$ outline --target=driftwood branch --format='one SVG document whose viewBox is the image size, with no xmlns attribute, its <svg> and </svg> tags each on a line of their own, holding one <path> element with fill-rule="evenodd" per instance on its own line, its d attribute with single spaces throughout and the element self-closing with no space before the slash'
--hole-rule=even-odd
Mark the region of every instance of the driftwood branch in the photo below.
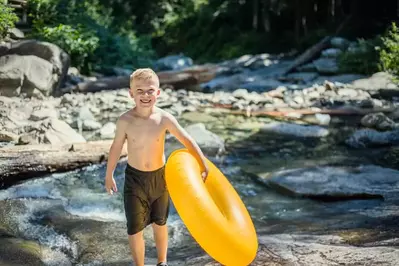
<svg viewBox="0 0 399 266">
<path fill-rule="evenodd" d="M 112 140 L 88 142 L 64 145 L 53 145 L 49 144 L 16 146 L 8 147 L 4 147 L 0 149 L 0 188 L 7 187 L 20 181 L 26 179 L 56 172 L 62 172 L 69 171 L 86 166 L 103 162 L 107 160 L 110 147 L 112 143 Z M 120 156 L 124 158 L 127 154 L 125 146 Z"/>
</svg>

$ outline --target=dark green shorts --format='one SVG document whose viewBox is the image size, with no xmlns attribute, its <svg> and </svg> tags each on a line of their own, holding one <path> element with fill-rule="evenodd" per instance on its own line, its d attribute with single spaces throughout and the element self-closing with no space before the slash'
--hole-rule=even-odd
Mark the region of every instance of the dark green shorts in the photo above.
<svg viewBox="0 0 399 266">
<path fill-rule="evenodd" d="M 156 223 L 158 225 L 165 225 L 169 214 L 169 194 L 166 185 L 164 173 L 165 173 L 165 166 L 159 169 L 152 171 L 142 171 L 134 168 L 128 164 L 127 165 L 125 171 L 124 194 L 124 205 L 127 224 L 127 231 L 130 236 L 141 231 L 147 226 L 152 223 Z"/>
</svg>

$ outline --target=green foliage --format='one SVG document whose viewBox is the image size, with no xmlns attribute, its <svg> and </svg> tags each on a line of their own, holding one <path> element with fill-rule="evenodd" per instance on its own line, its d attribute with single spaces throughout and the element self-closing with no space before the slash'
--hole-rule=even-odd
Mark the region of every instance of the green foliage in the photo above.
<svg viewBox="0 0 399 266">
<path fill-rule="evenodd" d="M 3 2 L 0 2 L 0 40 L 4 39 L 7 35 L 10 29 L 13 28 L 15 23 L 19 20 L 17 16 L 13 11 L 13 9 L 7 6 L 5 6 Z"/>
<path fill-rule="evenodd" d="M 148 36 L 137 36 L 128 23 L 123 26 L 117 26 L 119 22 L 112 14 L 112 10 L 107 5 L 103 5 L 100 0 L 31 0 L 29 3 L 30 15 L 33 22 L 33 30 L 32 35 L 38 39 L 55 43 L 71 55 L 72 65 L 76 67 L 84 73 L 89 73 L 93 70 L 98 71 L 106 71 L 115 66 L 134 68 L 146 65 L 150 62 L 154 54 Z"/>
<path fill-rule="evenodd" d="M 338 63 L 340 72 L 347 73 L 356 73 L 363 74 L 367 75 L 372 74 L 378 71 L 379 57 L 378 50 L 381 44 L 381 40 L 380 37 L 376 37 L 376 38 L 368 40 L 360 39 L 357 40 L 356 45 L 341 54 L 338 58 Z"/>
<path fill-rule="evenodd" d="M 399 30 L 395 23 L 394 22 L 382 36 L 379 35 L 374 38 L 369 40 L 359 39 L 354 49 L 350 49 L 339 56 L 338 61 L 341 72 L 348 72 L 364 74 L 372 74 L 378 71 L 385 71 L 390 73 L 399 78 Z"/>
<path fill-rule="evenodd" d="M 388 30 L 386 34 L 382 38 L 382 42 L 383 44 L 381 48 L 380 54 L 380 69 L 388 72 L 399 78 L 399 30 L 395 23 L 392 23 L 391 27 Z"/>
<path fill-rule="evenodd" d="M 71 57 L 71 60 L 76 67 L 80 69 L 86 70 L 90 70 L 91 67 L 88 61 L 88 59 L 93 52 L 99 47 L 99 39 L 93 32 L 85 30 L 80 27 L 75 28 L 69 25 L 58 24 L 58 26 L 52 27 L 47 26 L 39 27 L 35 26 L 39 29 L 37 32 L 39 37 L 44 40 L 53 43 L 57 45 L 64 50 L 68 52 Z"/>
<path fill-rule="evenodd" d="M 246 54 L 269 53 L 280 53 L 294 49 L 301 52 L 328 35 L 334 34 L 338 28 L 344 29 L 339 35 L 349 38 L 359 37 L 370 38 L 381 31 L 387 20 L 386 14 L 396 5 L 398 1 L 389 0 L 383 5 L 376 6 L 366 1 L 353 3 L 343 1 L 241 0 L 237 1 L 219 0 L 153 0 L 149 1 L 133 0 L 30 0 L 29 5 L 34 27 L 34 34 L 40 39 L 52 40 L 68 51 L 72 55 L 73 65 L 81 67 L 85 71 L 95 70 L 108 73 L 115 66 L 133 68 L 150 64 L 155 55 L 160 56 L 182 53 L 193 58 L 198 63 L 234 58 Z M 357 43 L 361 48 L 346 52 L 339 57 L 341 71 L 369 74 L 377 70 L 380 62 L 378 57 L 385 58 L 380 67 L 385 69 L 394 68 L 391 57 L 375 49 L 382 45 L 381 39 L 369 40 L 359 39 Z M 353 17 L 350 24 L 340 27 L 346 17 Z M 383 51 L 390 51 L 396 48 L 387 44 Z"/>
</svg>

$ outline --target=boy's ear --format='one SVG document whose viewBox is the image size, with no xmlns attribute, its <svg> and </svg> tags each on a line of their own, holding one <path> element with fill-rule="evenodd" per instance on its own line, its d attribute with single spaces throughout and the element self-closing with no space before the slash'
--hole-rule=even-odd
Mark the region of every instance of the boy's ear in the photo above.
<svg viewBox="0 0 399 266">
<path fill-rule="evenodd" d="M 157 94 L 157 96 L 159 96 L 161 91 L 158 87 Z"/>
<path fill-rule="evenodd" d="M 133 91 L 130 87 L 129 92 L 130 96 L 133 97 L 134 97 Z"/>
</svg>

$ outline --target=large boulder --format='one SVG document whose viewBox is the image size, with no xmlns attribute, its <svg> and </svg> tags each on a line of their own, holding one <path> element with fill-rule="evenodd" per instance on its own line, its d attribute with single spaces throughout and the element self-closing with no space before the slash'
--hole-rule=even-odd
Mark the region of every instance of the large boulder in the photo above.
<svg viewBox="0 0 399 266">
<path fill-rule="evenodd" d="M 371 129 L 361 129 L 354 132 L 345 142 L 349 146 L 355 148 L 377 147 L 386 146 L 393 146 L 399 144 L 399 130 L 397 129 L 391 131 L 381 132 Z"/>
<path fill-rule="evenodd" d="M 58 78 L 53 72 L 53 67 L 50 62 L 36 56 L 29 55 L 25 56 L 15 55 L 8 55 L 0 57 L 0 94 L 4 96 L 18 96 L 23 93 L 27 93 L 27 96 L 32 96 L 35 92 L 36 89 L 44 94 L 49 94 L 50 90 L 56 86 L 57 86 Z"/>
<path fill-rule="evenodd" d="M 16 76 L 19 75 L 24 76 L 19 79 L 21 80 L 26 78 L 23 77 L 35 75 L 34 79 L 42 79 L 44 80 L 37 89 L 45 95 L 57 94 L 57 91 L 60 87 L 67 73 L 70 63 L 70 58 L 68 54 L 59 47 L 57 45 L 46 42 L 42 42 L 35 40 L 23 40 L 6 45 L 3 45 L 0 51 L 0 55 L 2 60 L 0 63 L 0 72 L 8 81 L 11 77 L 15 82 L 3 82 L 3 78 L 0 77 L 0 91 L 6 90 L 8 91 L 12 90 L 17 91 L 18 89 Z M 38 85 L 36 81 L 31 87 Z M 30 61 L 35 61 L 34 65 Z M 27 66 L 22 65 L 27 64 Z"/>
<path fill-rule="evenodd" d="M 380 167 L 375 165 L 363 165 L 355 167 L 335 166 L 329 166 L 302 168 L 292 169 L 280 171 L 272 174 L 269 178 L 260 180 L 282 193 L 313 198 L 343 200 L 357 198 L 390 198 L 399 192 L 399 171 L 393 169 Z"/>
<path fill-rule="evenodd" d="M 397 97 L 399 96 L 399 87 L 394 81 L 394 76 L 386 72 L 377 72 L 371 76 L 366 78 L 359 79 L 352 82 L 352 86 L 355 88 L 364 90 L 368 91 L 372 95 L 376 95 L 381 96 L 386 98 Z"/>
</svg>

